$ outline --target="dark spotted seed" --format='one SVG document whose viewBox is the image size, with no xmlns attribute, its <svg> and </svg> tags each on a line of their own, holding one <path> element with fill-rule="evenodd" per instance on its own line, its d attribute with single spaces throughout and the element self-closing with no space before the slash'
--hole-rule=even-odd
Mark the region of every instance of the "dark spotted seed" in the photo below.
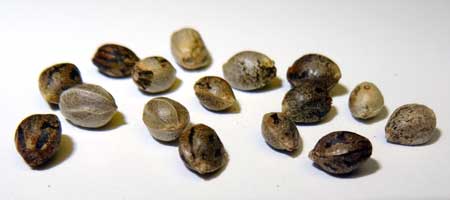
<svg viewBox="0 0 450 200">
<path fill-rule="evenodd" d="M 235 104 L 236 100 L 232 89 L 230 85 L 226 81 L 219 77 L 213 76 L 207 76 L 200 79 L 195 83 L 194 88 L 195 93 L 201 104 L 206 108 L 210 110 L 217 111 L 221 111 L 231 107 Z"/>
<path fill-rule="evenodd" d="M 135 53 L 126 47 L 115 44 L 106 44 L 100 47 L 99 47 L 92 60 L 94 64 L 98 67 L 99 72 L 108 76 L 113 77 L 125 77 L 130 76 L 133 67 L 139 60 Z"/>
<path fill-rule="evenodd" d="M 223 145 L 221 141 L 214 130 L 207 126 L 202 124 L 198 124 L 188 128 L 184 130 L 180 137 L 179 142 L 179 150 L 180 156 L 186 166 L 190 169 L 200 174 L 206 174 L 214 172 L 220 169 L 226 164 L 228 160 L 228 156 Z"/>
<path fill-rule="evenodd" d="M 62 64 L 57 64 L 50 67 L 41 72 L 39 79 L 39 87 L 41 94 L 48 103 L 54 104 L 58 104 L 61 93 L 65 90 L 71 87 L 82 83 L 82 80 L 80 72 L 77 67 L 73 64 L 69 63 L 60 63 Z"/>
<path fill-rule="evenodd" d="M 56 115 L 48 114 L 36 114 L 28 117 L 21 122 L 18 127 L 15 134 L 15 140 L 16 148 L 19 153 L 25 161 L 30 167 L 35 168 L 40 166 L 44 164 L 52 158 L 56 153 L 58 151 L 61 139 L 61 127 L 60 122 Z"/>
<path fill-rule="evenodd" d="M 295 124 L 283 113 L 275 113 L 274 112 L 265 114 L 263 118 L 261 127 L 263 136 L 266 142 L 272 147 L 276 149 L 291 152 L 297 150 L 299 147 L 299 140 L 300 138 L 298 130 Z"/>
<path fill-rule="evenodd" d="M 175 83 L 176 77 L 176 70 L 169 61 L 162 57 L 157 56 L 153 56 L 144 59 L 136 63 L 133 69 L 132 73 L 132 77 L 135 83 L 141 91 L 148 93 L 157 93 L 162 92 L 167 90 Z"/>
<path fill-rule="evenodd" d="M 337 175 L 350 173 L 356 169 L 370 157 L 372 153 L 372 143 L 366 138 L 353 132 L 343 131 L 336 132 L 333 132 L 321 138 L 309 154 L 309 158 L 319 167 L 326 172 Z"/>
</svg>

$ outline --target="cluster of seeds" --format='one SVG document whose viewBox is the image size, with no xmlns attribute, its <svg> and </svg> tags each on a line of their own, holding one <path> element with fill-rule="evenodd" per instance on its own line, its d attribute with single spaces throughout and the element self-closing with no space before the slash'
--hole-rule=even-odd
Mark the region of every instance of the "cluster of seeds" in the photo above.
<svg viewBox="0 0 450 200">
<path fill-rule="evenodd" d="M 338 83 L 342 75 L 339 66 L 329 58 L 318 54 L 308 54 L 299 58 L 288 68 L 286 76 L 292 87 L 284 96 L 281 103 L 283 111 L 267 113 L 263 116 L 261 126 L 262 135 L 267 144 L 274 149 L 289 152 L 294 152 L 301 148 L 300 135 L 296 125 L 319 124 L 324 120 L 332 107 L 332 98 L 329 93 Z M 222 142 L 214 129 L 204 124 L 192 124 L 188 109 L 176 100 L 164 97 L 157 97 L 148 101 L 143 110 L 142 120 L 152 137 L 158 141 L 169 142 L 178 141 L 179 156 L 187 168 L 199 174 L 207 174 L 215 172 L 224 167 L 228 162 L 229 157 Z M 72 63 L 64 63 L 54 65 L 44 70 L 39 77 L 39 88 L 42 95 L 49 104 L 59 105 L 62 115 L 73 125 L 86 128 L 99 128 L 108 124 L 116 113 L 118 108 L 114 98 L 109 92 L 100 86 L 83 82 L 78 68 Z M 242 51 L 231 57 L 222 67 L 224 78 L 216 76 L 206 76 L 197 80 L 193 87 L 196 96 L 202 106 L 211 111 L 226 111 L 238 102 L 232 88 L 243 91 L 259 90 L 270 84 L 277 75 L 277 70 L 274 61 L 262 53 L 251 51 Z M 147 93 L 159 93 L 169 90 L 176 81 L 176 70 L 168 60 L 160 56 L 153 56 L 141 59 L 129 48 L 115 44 L 106 44 L 99 47 L 92 60 L 99 72 L 109 77 L 122 78 L 131 76 L 140 91 Z M 372 154 L 372 143 L 365 137 L 349 131 L 335 131 L 321 138 L 310 152 L 309 157 L 319 168 L 330 174 L 339 175 L 351 173 L 360 167 Z M 28 117 L 19 124 L 15 134 L 16 149 L 30 167 L 36 168 L 48 162 L 58 151 L 61 141 L 61 125 L 57 116 L 50 114 L 36 114 Z M 386 140 L 391 143 L 406 145 L 420 145 L 430 141 L 436 127 L 436 116 L 430 108 L 417 104 L 407 104 L 394 111 L 385 128 Z M 172 54 L 177 64 L 187 70 L 196 70 L 209 66 L 212 59 L 199 32 L 190 28 L 184 28 L 173 33 L 170 40 Z M 378 116 L 385 107 L 383 95 L 375 84 L 368 82 L 362 82 L 353 89 L 349 97 L 348 104 L 352 116 L 359 120 L 367 120 Z"/>
</svg>

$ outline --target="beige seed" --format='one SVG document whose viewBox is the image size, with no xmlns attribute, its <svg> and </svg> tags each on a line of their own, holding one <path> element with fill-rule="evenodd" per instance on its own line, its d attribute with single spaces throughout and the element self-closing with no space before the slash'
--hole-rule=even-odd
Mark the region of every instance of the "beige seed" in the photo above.
<svg viewBox="0 0 450 200">
<path fill-rule="evenodd" d="M 132 77 L 134 81 L 140 90 L 144 92 L 151 93 L 157 93 L 165 91 L 169 89 L 174 83 L 176 79 L 176 71 L 172 64 L 164 58 L 157 56 L 152 56 L 154 57 L 149 57 L 137 62 L 133 69 L 132 73 Z"/>
<path fill-rule="evenodd" d="M 211 64 L 211 58 L 209 53 L 199 33 L 195 30 L 191 28 L 184 28 L 177 31 L 172 34 L 171 39 L 171 50 L 174 57 L 177 63 L 182 67 L 189 70 L 193 70 L 205 67 Z"/>
<path fill-rule="evenodd" d="M 383 96 L 377 86 L 372 83 L 368 82 L 363 82 L 356 86 L 352 92 L 349 99 L 349 107 L 352 114 L 355 118 L 362 119 L 367 119 L 375 117 L 383 109 L 384 105 L 384 100 Z"/>
</svg>

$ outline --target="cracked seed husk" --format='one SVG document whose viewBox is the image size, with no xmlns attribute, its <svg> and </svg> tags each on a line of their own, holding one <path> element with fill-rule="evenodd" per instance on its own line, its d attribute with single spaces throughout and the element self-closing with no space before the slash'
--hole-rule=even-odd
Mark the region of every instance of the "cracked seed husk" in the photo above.
<svg viewBox="0 0 450 200">
<path fill-rule="evenodd" d="M 184 68 L 189 70 L 193 70 L 201 68 L 206 67 L 211 64 L 211 58 L 209 53 L 205 45 L 203 40 L 200 35 L 199 32 L 191 28 L 183 28 L 173 33 L 171 37 L 171 50 L 174 57 L 178 65 Z"/>
<path fill-rule="evenodd" d="M 282 150 L 290 152 L 296 151 L 299 147 L 299 142 L 300 138 L 298 130 L 294 122 L 293 122 L 283 113 L 270 112 L 264 115 L 263 118 L 261 127 L 263 136 L 267 144 L 275 149 Z"/>
<path fill-rule="evenodd" d="M 176 70 L 169 61 L 162 57 L 157 56 L 153 56 L 144 59 L 136 63 L 133 70 L 132 75 L 133 80 L 140 90 L 147 93 L 158 93 L 163 92 L 169 89 L 175 83 L 176 79 Z"/>
<path fill-rule="evenodd" d="M 379 114 L 384 107 L 384 100 L 383 96 L 377 86 L 372 83 L 368 82 L 363 82 L 356 86 L 350 95 L 349 102 L 349 107 L 353 117 L 360 119 L 369 119 L 374 117 Z"/>
<path fill-rule="evenodd" d="M 41 94 L 48 103 L 53 104 L 58 104 L 59 102 L 60 96 L 63 91 L 78 84 L 82 83 L 81 75 L 79 70 L 74 64 L 68 63 L 61 63 L 52 66 L 42 71 L 39 77 L 39 87 Z"/>
<path fill-rule="evenodd" d="M 194 86 L 194 90 L 197 97 L 202 105 L 206 108 L 210 110 L 217 111 L 221 111 L 231 107 L 235 104 L 236 100 L 232 89 L 230 85 L 223 79 L 219 77 L 213 76 L 205 76 L 197 81 Z"/>
<path fill-rule="evenodd" d="M 130 75 L 133 67 L 139 60 L 135 53 L 126 47 L 120 45 L 114 44 L 106 44 L 99 47 L 92 60 L 92 61 L 97 67 L 99 71 L 103 74 L 108 76 L 118 78 L 131 76 Z"/>
</svg>

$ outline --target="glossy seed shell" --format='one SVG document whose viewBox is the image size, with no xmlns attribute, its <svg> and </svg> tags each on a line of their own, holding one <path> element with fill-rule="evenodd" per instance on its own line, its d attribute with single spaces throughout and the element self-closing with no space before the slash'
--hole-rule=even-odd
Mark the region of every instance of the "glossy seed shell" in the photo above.
<svg viewBox="0 0 450 200">
<path fill-rule="evenodd" d="M 133 80 L 140 90 L 147 93 L 158 93 L 163 92 L 167 90 L 175 83 L 176 77 L 176 70 L 169 61 L 162 57 L 156 56 L 152 56 L 154 57 L 149 57 L 137 62 L 133 70 L 132 75 Z"/>
<path fill-rule="evenodd" d="M 273 112 L 264 114 L 261 127 L 263 136 L 267 144 L 276 149 L 285 151 L 292 152 L 299 149 L 299 140 L 300 138 L 298 130 L 294 122 L 293 122 L 283 113 L 278 113 Z"/>
<path fill-rule="evenodd" d="M 62 64 L 57 64 L 50 67 L 41 72 L 39 79 L 39 87 L 41 94 L 48 103 L 54 104 L 58 104 L 61 93 L 65 90 L 71 87 L 82 83 L 81 75 L 79 70 L 74 64 L 68 63 L 60 63 Z"/>
<path fill-rule="evenodd" d="M 108 76 L 117 78 L 130 76 L 133 67 L 139 60 L 135 53 L 126 47 L 120 45 L 114 44 L 106 44 L 99 47 L 92 60 L 92 61 L 98 68 L 99 72 Z"/>
<path fill-rule="evenodd" d="M 233 91 L 230 85 L 223 79 L 219 77 L 211 76 L 207 76 L 200 79 L 195 83 L 194 88 L 195 93 L 201 104 L 205 107 L 210 110 L 217 111 L 221 111 L 226 109 L 234 105 L 236 101 Z"/>
<path fill-rule="evenodd" d="M 173 33 L 171 37 L 171 50 L 174 57 L 177 63 L 182 67 L 189 70 L 193 70 L 205 67 L 211 64 L 211 58 L 209 53 L 205 45 L 203 40 L 200 35 L 197 31 L 191 28 L 183 28 Z"/>
<path fill-rule="evenodd" d="M 353 117 L 360 119 L 369 119 L 374 117 L 379 114 L 384 107 L 384 98 L 377 86 L 372 83 L 368 82 L 363 82 L 356 86 L 350 95 L 349 102 L 349 107 Z"/>
</svg>

